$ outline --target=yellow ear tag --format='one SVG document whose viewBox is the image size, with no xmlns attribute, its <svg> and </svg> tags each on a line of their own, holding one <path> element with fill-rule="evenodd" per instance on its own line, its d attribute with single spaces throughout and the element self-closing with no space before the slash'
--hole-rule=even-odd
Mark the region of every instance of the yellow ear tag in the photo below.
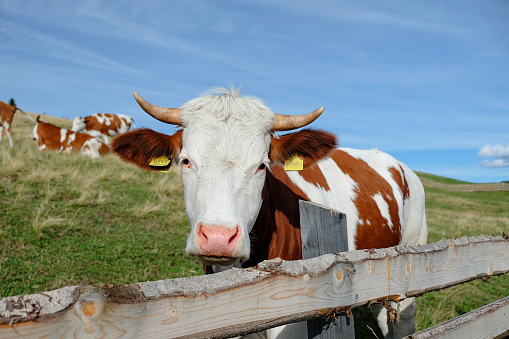
<svg viewBox="0 0 509 339">
<path fill-rule="evenodd" d="M 294 154 L 293 156 L 285 161 L 285 170 L 290 171 L 299 171 L 303 170 L 303 160 L 300 159 L 297 154 Z"/>
<path fill-rule="evenodd" d="M 153 167 L 165 167 L 167 168 L 159 169 L 158 168 L 159 171 L 164 172 L 168 172 L 171 163 L 171 159 L 170 159 L 164 155 L 161 156 L 153 159 L 152 159 L 149 165 Z"/>
</svg>

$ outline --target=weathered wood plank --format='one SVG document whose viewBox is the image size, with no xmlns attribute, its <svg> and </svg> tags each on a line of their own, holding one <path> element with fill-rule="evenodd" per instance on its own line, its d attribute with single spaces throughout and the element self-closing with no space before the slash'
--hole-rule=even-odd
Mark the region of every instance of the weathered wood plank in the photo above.
<svg viewBox="0 0 509 339">
<path fill-rule="evenodd" d="M 424 339 L 433 338 L 454 339 L 458 338 L 467 339 L 490 338 L 495 338 L 501 335 L 504 337 L 509 334 L 509 297 L 508 297 L 487 305 L 440 324 L 419 332 L 407 337 L 409 339 Z"/>
<path fill-rule="evenodd" d="M 299 205 L 301 228 L 301 236 L 303 251 L 303 259 L 307 259 L 334 252 L 343 252 L 349 250 L 348 245 L 346 218 L 345 214 L 316 203 L 300 200 Z"/>
<path fill-rule="evenodd" d="M 212 275 L 126 285 L 98 285 L 74 287 L 33 295 L 4 298 L 0 300 L 0 338 L 76 337 L 83 338 L 115 338 L 123 334 L 144 338 L 171 338 L 226 337 L 297 321 L 307 320 L 328 313 L 335 314 L 346 309 L 384 298 L 396 300 L 447 287 L 477 278 L 509 272 L 509 241 L 501 237 L 474 237 L 465 237 L 454 240 L 443 240 L 433 244 L 413 247 L 399 246 L 391 248 L 330 254 L 307 260 L 295 261 L 274 260 L 262 262 L 257 269 L 235 269 Z"/>
<path fill-rule="evenodd" d="M 303 259 L 309 259 L 322 255 L 335 252 L 344 252 L 349 250 L 348 244 L 347 223 L 345 214 L 316 203 L 300 200 L 299 205 L 301 231 L 302 251 L 302 255 Z M 338 339 L 342 338 L 346 339 L 355 338 L 354 323 L 353 315 L 341 315 L 337 317 L 312 319 L 307 321 L 308 338 L 333 339 Z"/>
</svg>

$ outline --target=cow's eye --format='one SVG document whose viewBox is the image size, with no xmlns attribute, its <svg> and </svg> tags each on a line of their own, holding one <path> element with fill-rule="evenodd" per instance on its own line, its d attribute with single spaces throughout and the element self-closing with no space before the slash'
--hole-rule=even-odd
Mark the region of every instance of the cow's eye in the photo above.
<svg viewBox="0 0 509 339">
<path fill-rule="evenodd" d="M 180 162 L 184 168 L 191 168 L 191 164 L 189 160 L 190 159 L 184 158 L 182 158 Z"/>
<path fill-rule="evenodd" d="M 261 172 L 265 170 L 267 166 L 265 163 L 261 163 L 258 168 L 257 171 L 257 173 Z"/>
</svg>

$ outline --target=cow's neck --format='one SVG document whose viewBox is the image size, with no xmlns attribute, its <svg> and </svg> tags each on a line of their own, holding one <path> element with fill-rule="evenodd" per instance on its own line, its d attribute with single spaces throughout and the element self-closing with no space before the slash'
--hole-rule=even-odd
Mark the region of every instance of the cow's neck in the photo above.
<svg viewBox="0 0 509 339">
<path fill-rule="evenodd" d="M 251 246 L 251 255 L 249 260 L 243 263 L 242 267 L 251 267 L 266 259 L 271 259 L 279 257 L 285 260 L 295 260 L 302 259 L 300 231 L 299 206 L 298 199 L 309 200 L 305 194 L 291 181 L 282 166 L 272 166 L 271 170 L 267 171 L 267 175 L 262 195 L 263 200 L 261 208 L 257 219 L 250 234 Z"/>
</svg>

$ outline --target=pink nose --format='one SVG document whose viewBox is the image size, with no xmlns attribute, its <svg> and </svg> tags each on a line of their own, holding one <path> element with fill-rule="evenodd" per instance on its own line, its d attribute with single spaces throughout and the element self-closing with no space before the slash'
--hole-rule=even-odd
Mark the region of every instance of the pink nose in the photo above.
<svg viewBox="0 0 509 339">
<path fill-rule="evenodd" d="M 222 226 L 212 225 L 206 225 L 199 222 L 197 229 L 197 233 L 199 238 L 199 242 L 203 255 L 209 256 L 232 257 L 234 251 L 241 233 L 240 226 L 238 226 L 232 229 Z"/>
</svg>

